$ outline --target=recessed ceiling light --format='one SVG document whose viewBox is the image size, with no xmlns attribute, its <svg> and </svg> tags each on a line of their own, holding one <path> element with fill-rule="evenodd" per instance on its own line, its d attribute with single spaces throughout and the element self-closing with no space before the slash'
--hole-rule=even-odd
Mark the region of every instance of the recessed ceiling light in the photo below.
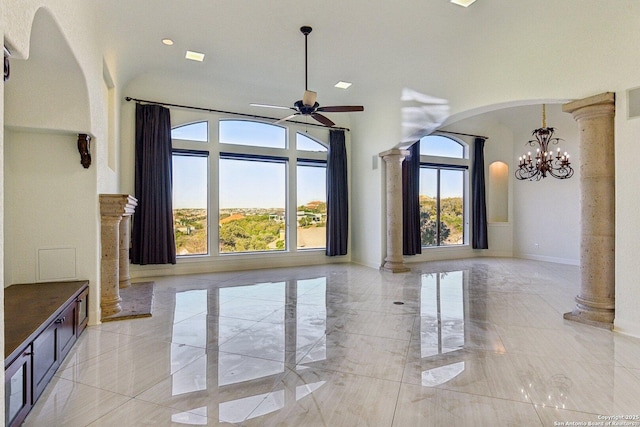
<svg viewBox="0 0 640 427">
<path fill-rule="evenodd" d="M 450 2 L 464 7 L 467 7 L 476 1 L 474 0 L 450 0 Z"/>
<path fill-rule="evenodd" d="M 204 60 L 205 54 L 203 53 L 196 52 L 187 50 L 186 53 L 185 58 L 188 59 L 196 61 L 201 62 Z"/>
<path fill-rule="evenodd" d="M 353 83 L 342 81 L 338 81 L 334 86 L 334 87 L 342 89 L 346 89 L 350 87 L 352 84 Z"/>
<path fill-rule="evenodd" d="M 174 43 L 173 39 L 165 38 L 163 40 L 162 38 L 162 43 L 168 46 L 172 46 Z"/>
</svg>

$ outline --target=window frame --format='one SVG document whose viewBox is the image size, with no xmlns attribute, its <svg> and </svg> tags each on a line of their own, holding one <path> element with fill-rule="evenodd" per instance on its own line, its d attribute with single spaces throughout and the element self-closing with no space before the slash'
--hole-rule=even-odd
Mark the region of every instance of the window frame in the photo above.
<svg viewBox="0 0 640 427">
<path fill-rule="evenodd" d="M 186 155 L 190 153 L 207 152 L 209 161 L 209 176 L 207 184 L 208 242 L 208 253 L 204 255 L 177 256 L 179 263 L 198 258 L 205 258 L 210 260 L 221 259 L 228 257 L 248 257 L 257 258 L 265 256 L 289 255 L 297 253 L 316 253 L 323 256 L 327 246 L 320 248 L 297 248 L 297 165 L 324 164 L 326 170 L 329 133 L 325 128 L 313 129 L 305 129 L 304 125 L 289 124 L 285 126 L 256 119 L 239 119 L 213 113 L 197 114 L 200 119 L 196 119 L 191 115 L 180 112 L 181 121 L 172 123 L 172 129 L 194 123 L 208 121 L 208 142 L 177 139 L 172 139 L 172 151 L 177 154 Z M 286 215 L 285 234 L 285 250 L 276 250 L 241 252 L 221 252 L 219 246 L 219 228 L 214 225 L 219 224 L 220 212 L 219 196 L 220 192 L 219 161 L 223 158 L 233 158 L 260 161 L 284 161 L 286 165 L 285 179 Z M 285 148 L 279 148 L 245 145 L 219 142 L 219 123 L 227 120 L 252 122 L 285 128 Z M 297 150 L 296 137 L 297 133 L 311 139 L 327 149 L 326 151 L 315 151 Z"/>
<path fill-rule="evenodd" d="M 460 139 L 444 134 L 435 133 L 424 137 L 420 139 L 421 146 L 423 139 L 433 136 L 442 137 L 446 138 L 460 145 L 463 149 L 463 157 L 459 158 L 436 156 L 425 154 L 420 154 L 420 170 L 424 169 L 435 169 L 437 174 L 436 191 L 437 191 L 436 198 L 436 245 L 421 245 L 422 249 L 447 248 L 458 248 L 469 244 L 470 228 L 469 229 L 470 207 L 470 176 L 469 172 L 471 164 L 469 156 L 469 145 Z M 462 203 L 463 215 L 462 243 L 456 244 L 440 244 L 440 205 L 441 201 L 440 192 L 440 174 L 441 170 L 458 170 L 463 171 L 463 199 Z"/>
</svg>

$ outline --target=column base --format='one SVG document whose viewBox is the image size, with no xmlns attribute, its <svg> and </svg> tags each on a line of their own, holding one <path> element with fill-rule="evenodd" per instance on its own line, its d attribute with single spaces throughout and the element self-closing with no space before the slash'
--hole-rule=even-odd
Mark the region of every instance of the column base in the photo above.
<svg viewBox="0 0 640 427">
<path fill-rule="evenodd" d="M 104 305 L 101 305 L 101 318 L 103 319 L 110 316 L 120 313 L 122 310 L 122 308 L 120 304 L 121 300 L 120 298 L 117 302 Z"/>
<path fill-rule="evenodd" d="M 612 330 L 614 326 L 613 321 L 613 313 L 593 312 L 581 310 L 576 308 L 573 312 L 564 313 L 563 318 L 567 320 L 573 321 L 595 327 Z M 611 318 L 611 320 L 607 319 Z"/>
<path fill-rule="evenodd" d="M 411 271 L 411 269 L 401 262 L 400 263 L 396 262 L 386 261 L 380 268 L 380 270 L 389 272 L 394 273 L 400 273 L 407 272 Z"/>
<path fill-rule="evenodd" d="M 119 289 L 122 289 L 130 287 L 131 283 L 131 279 L 129 277 L 128 279 L 124 279 L 119 281 Z"/>
</svg>

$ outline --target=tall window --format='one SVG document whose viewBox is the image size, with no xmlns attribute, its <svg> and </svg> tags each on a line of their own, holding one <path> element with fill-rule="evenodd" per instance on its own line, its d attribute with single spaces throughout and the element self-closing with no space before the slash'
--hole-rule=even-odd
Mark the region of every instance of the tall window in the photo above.
<svg viewBox="0 0 640 427">
<path fill-rule="evenodd" d="M 298 159 L 297 168 L 297 249 L 317 249 L 326 247 L 326 216 L 327 212 L 326 195 L 326 156 L 327 148 L 317 141 L 304 134 L 296 133 L 296 146 L 298 151 L 321 153 L 324 160 Z"/>
<path fill-rule="evenodd" d="M 207 121 L 178 126 L 172 130 L 174 153 L 174 208 L 176 239 L 179 256 L 194 255 L 207 255 L 214 256 L 238 253 L 277 252 L 325 249 L 326 231 L 326 173 L 327 147 L 320 139 L 282 126 L 246 120 L 212 119 Z M 213 209 L 207 209 L 210 202 Z"/>
<path fill-rule="evenodd" d="M 208 185 L 208 152 L 199 150 L 173 149 L 173 203 L 174 229 L 176 245 L 176 252 L 177 256 L 204 255 L 208 253 Z M 208 122 L 198 122 L 177 127 L 172 130 L 172 138 L 174 147 L 182 140 L 186 144 L 208 142 Z"/>
<path fill-rule="evenodd" d="M 437 135 L 423 137 L 420 142 L 421 159 L 420 180 L 420 217 L 421 241 L 423 246 L 443 246 L 464 244 L 466 227 L 465 214 L 466 200 L 465 196 L 468 178 L 468 162 L 467 147 L 452 139 Z"/>
<path fill-rule="evenodd" d="M 225 154 L 220 157 L 219 168 L 219 248 L 221 253 L 247 252 L 275 250 L 284 250 L 286 246 L 286 161 L 261 157 L 256 159 L 233 156 Z"/>
</svg>

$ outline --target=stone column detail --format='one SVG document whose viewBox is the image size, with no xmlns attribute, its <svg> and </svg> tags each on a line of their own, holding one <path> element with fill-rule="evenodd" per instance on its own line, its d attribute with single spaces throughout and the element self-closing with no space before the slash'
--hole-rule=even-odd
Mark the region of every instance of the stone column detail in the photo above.
<svg viewBox="0 0 640 427">
<path fill-rule="evenodd" d="M 615 312 L 615 173 L 614 150 L 614 125 L 615 103 L 614 93 L 605 93 L 563 105 L 563 111 L 571 113 L 579 125 L 580 141 L 581 234 L 580 255 L 581 275 L 580 292 L 575 299 L 577 304 L 573 311 L 565 314 L 563 318 L 599 327 L 612 329 Z"/>
<path fill-rule="evenodd" d="M 387 252 L 384 263 L 381 267 L 382 270 L 396 273 L 411 271 L 404 263 L 403 254 L 403 215 L 402 208 L 403 204 L 402 199 L 402 163 L 409 154 L 408 150 L 392 149 L 379 154 L 385 162 L 386 168 L 386 199 L 387 237 L 386 242 Z"/>
<path fill-rule="evenodd" d="M 130 220 L 133 210 L 130 214 L 128 213 L 123 214 L 119 227 L 119 288 L 126 288 L 130 286 L 131 280 L 129 266 L 130 262 L 129 258 L 130 242 Z"/>
<path fill-rule="evenodd" d="M 100 203 L 101 225 L 101 299 L 100 304 L 103 318 L 119 313 L 122 309 L 120 304 L 121 300 L 119 293 L 120 283 L 120 268 L 122 253 L 120 249 L 120 231 L 124 217 L 129 218 L 133 213 L 138 201 L 130 195 L 116 194 L 101 194 L 99 197 Z M 128 277 L 128 255 L 126 261 Z"/>
</svg>

